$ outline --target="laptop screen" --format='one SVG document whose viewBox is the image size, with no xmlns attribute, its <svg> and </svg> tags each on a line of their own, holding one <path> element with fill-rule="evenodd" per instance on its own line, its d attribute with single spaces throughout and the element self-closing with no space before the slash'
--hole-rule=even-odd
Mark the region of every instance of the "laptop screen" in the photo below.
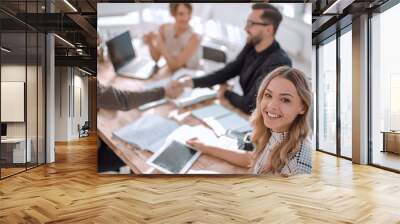
<svg viewBox="0 0 400 224">
<path fill-rule="evenodd" d="M 135 57 L 135 53 L 133 48 L 129 31 L 127 31 L 111 39 L 106 42 L 107 45 L 110 58 L 116 70 L 117 69 L 118 69 L 126 63 L 133 59 Z"/>
</svg>

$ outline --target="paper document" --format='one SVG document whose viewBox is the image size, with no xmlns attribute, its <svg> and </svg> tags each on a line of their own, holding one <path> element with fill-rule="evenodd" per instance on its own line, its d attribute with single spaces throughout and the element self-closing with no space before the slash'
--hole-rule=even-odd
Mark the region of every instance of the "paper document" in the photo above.
<svg viewBox="0 0 400 224">
<path fill-rule="evenodd" d="M 186 125 L 183 125 L 178 128 L 171 133 L 167 138 L 165 142 L 166 145 L 173 141 L 177 141 L 183 144 L 186 144 L 186 141 L 192 138 L 197 138 L 201 141 L 214 146 L 219 146 L 219 142 L 218 139 L 213 132 L 213 131 L 203 126 L 194 126 L 194 127 Z"/>
<path fill-rule="evenodd" d="M 151 108 L 159 106 L 168 102 L 168 100 L 164 98 L 159 100 L 154 101 L 144 104 L 137 108 L 141 111 L 144 111 Z"/>
<path fill-rule="evenodd" d="M 204 119 L 204 122 L 212 128 L 218 136 L 224 135 L 229 130 L 241 132 L 244 132 L 252 130 L 252 128 L 249 122 L 238 115 L 233 113 L 230 114 L 222 117 L 216 118 L 211 117 L 209 118 Z"/>
<path fill-rule="evenodd" d="M 197 88 L 195 89 L 185 89 L 183 93 L 177 98 L 173 100 L 165 99 L 165 98 L 160 100 L 154 101 L 143 105 L 138 108 L 139 110 L 143 111 L 151 108 L 156 107 L 165 103 L 170 102 L 174 103 L 177 107 L 184 107 L 192 105 L 201 102 L 205 100 L 211 99 L 216 97 L 216 91 L 208 88 Z"/>
<path fill-rule="evenodd" d="M 205 127 L 200 125 L 194 126 L 183 125 L 178 128 L 171 133 L 168 137 L 163 146 L 164 147 L 171 143 L 172 141 L 176 141 L 186 145 L 186 141 L 192 138 L 198 138 L 202 142 L 208 145 L 227 149 L 236 150 L 238 149 L 238 142 L 236 139 L 230 138 L 226 136 L 217 137 L 211 129 Z"/>
<path fill-rule="evenodd" d="M 205 72 L 202 70 L 197 70 L 185 68 L 181 68 L 174 73 L 173 78 L 175 80 L 176 80 L 184 76 L 189 76 L 193 78 L 200 77 L 205 75 Z"/>
<path fill-rule="evenodd" d="M 192 111 L 192 115 L 201 120 L 208 118 L 218 118 L 227 115 L 231 113 L 229 110 L 222 106 L 218 104 L 213 104 L 215 105 L 212 105 L 197 109 Z"/>
<path fill-rule="evenodd" d="M 137 145 L 141 149 L 145 149 L 149 150 L 154 153 L 161 148 L 169 134 L 180 126 L 175 122 L 157 115 L 147 115 L 140 118 L 134 122 L 114 132 L 113 131 L 113 136 L 118 138 L 127 143 Z"/>
<path fill-rule="evenodd" d="M 144 89 L 146 90 L 158 87 L 162 87 L 167 85 L 171 80 L 177 80 L 184 76 L 189 76 L 193 78 L 202 76 L 205 74 L 204 71 L 200 70 L 196 70 L 184 68 L 182 68 L 177 71 L 170 77 L 159 80 L 145 85 Z"/>
<path fill-rule="evenodd" d="M 178 107 L 183 107 L 195 104 L 201 102 L 205 100 L 211 99 L 216 97 L 217 93 L 216 91 L 208 88 L 196 88 L 194 89 L 185 89 L 181 96 L 176 99 L 171 101 Z"/>
</svg>

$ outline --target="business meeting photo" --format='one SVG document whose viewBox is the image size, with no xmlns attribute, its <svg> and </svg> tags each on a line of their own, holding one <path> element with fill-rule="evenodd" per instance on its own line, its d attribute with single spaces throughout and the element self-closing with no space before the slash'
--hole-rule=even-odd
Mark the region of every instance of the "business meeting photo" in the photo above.
<svg viewBox="0 0 400 224">
<path fill-rule="evenodd" d="M 312 173 L 312 159 L 315 148 L 315 126 L 314 105 L 315 85 L 311 77 L 312 65 L 311 26 L 310 3 L 104 3 L 98 3 L 97 8 L 97 161 L 99 174 L 236 174 L 288 176 L 307 175 Z"/>
</svg>

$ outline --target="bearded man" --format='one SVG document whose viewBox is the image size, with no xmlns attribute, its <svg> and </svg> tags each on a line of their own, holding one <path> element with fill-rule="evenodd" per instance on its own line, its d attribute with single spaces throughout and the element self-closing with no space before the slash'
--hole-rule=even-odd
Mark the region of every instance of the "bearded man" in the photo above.
<svg viewBox="0 0 400 224">
<path fill-rule="evenodd" d="M 233 91 L 228 90 L 224 84 L 219 90 L 218 96 L 226 98 L 233 106 L 248 114 L 250 114 L 256 105 L 256 96 L 259 85 L 268 73 L 278 67 L 286 65 L 291 66 L 292 64 L 290 59 L 286 53 L 275 39 L 275 35 L 282 19 L 282 16 L 278 9 L 272 5 L 267 3 L 257 3 L 252 6 L 252 10 L 246 22 L 245 30 L 248 36 L 246 44 L 234 61 L 228 63 L 225 67 L 210 74 L 197 78 L 185 77 L 179 80 L 182 86 L 194 88 L 201 87 L 210 87 L 217 84 L 221 84 L 234 77 L 239 76 L 240 85 L 243 91 L 243 95 L 239 95 Z"/>
</svg>

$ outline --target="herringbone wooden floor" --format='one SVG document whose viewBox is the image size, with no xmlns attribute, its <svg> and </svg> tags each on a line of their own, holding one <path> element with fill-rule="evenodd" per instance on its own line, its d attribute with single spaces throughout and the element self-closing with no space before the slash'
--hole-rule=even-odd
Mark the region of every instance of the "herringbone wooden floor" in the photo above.
<svg viewBox="0 0 400 224">
<path fill-rule="evenodd" d="M 96 172 L 96 147 L 95 136 L 66 144 L 58 144 L 56 148 L 56 163 L 40 167 L 7 179 L 0 181 L 0 223 L 175 223 L 374 223 L 400 223 L 400 175 L 367 166 L 352 165 L 350 161 L 340 159 L 318 152 L 314 153 L 314 173 L 310 176 L 289 178 L 240 176 L 220 177 L 157 177 L 99 176 Z"/>
</svg>

